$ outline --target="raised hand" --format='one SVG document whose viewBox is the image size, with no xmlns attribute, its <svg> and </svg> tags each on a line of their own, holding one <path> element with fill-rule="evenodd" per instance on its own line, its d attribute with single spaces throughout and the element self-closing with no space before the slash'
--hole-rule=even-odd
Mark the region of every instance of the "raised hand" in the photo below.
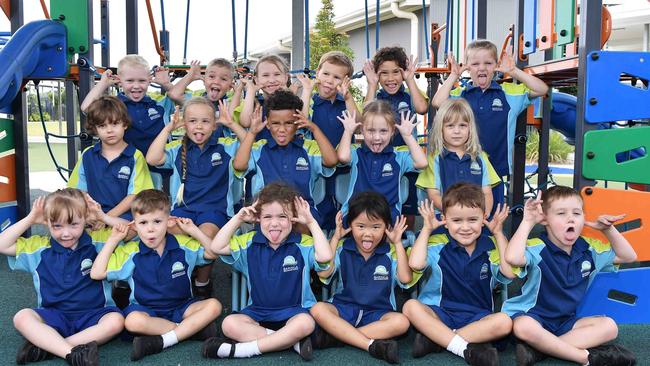
<svg viewBox="0 0 650 366">
<path fill-rule="evenodd" d="M 127 225 L 121 224 L 113 226 L 109 239 L 111 239 L 117 242 L 122 241 L 126 237 L 129 230 L 129 227 L 134 223 L 132 222 Z"/>
<path fill-rule="evenodd" d="M 236 215 L 237 218 L 243 222 L 250 223 L 252 223 L 258 221 L 257 212 L 257 201 L 252 204 L 253 205 L 242 207 Z"/>
<path fill-rule="evenodd" d="M 120 82 L 119 76 L 113 74 L 112 70 L 108 69 L 106 69 L 101 75 L 99 83 L 101 83 L 105 85 L 105 87 L 116 85 Z"/>
<path fill-rule="evenodd" d="M 342 123 L 345 130 L 350 132 L 353 134 L 361 124 L 361 123 L 356 121 L 356 111 L 349 112 L 348 110 L 344 110 L 341 116 L 337 116 L 337 119 Z"/>
<path fill-rule="evenodd" d="M 489 222 L 485 217 L 484 223 L 493 235 L 502 234 L 503 232 L 503 225 L 509 214 L 510 209 L 507 204 L 503 204 L 499 203 L 496 208 L 495 212 L 491 220 Z"/>
<path fill-rule="evenodd" d="M 394 244 L 401 243 L 402 235 L 407 228 L 406 219 L 405 215 L 401 215 L 397 217 L 395 223 L 390 229 L 388 227 L 385 231 L 387 238 L 390 243 Z"/>
<path fill-rule="evenodd" d="M 411 136 L 414 128 L 419 123 L 416 120 L 418 114 L 411 115 L 411 111 L 403 112 L 402 110 L 401 115 L 401 123 L 394 126 L 399 131 L 401 136 L 404 137 Z"/>
<path fill-rule="evenodd" d="M 192 219 L 184 217 L 176 217 L 174 221 L 175 221 L 176 225 L 184 232 L 188 234 L 190 234 L 194 231 L 199 229 L 193 221 Z"/>
<path fill-rule="evenodd" d="M 505 52 L 501 56 L 501 58 L 498 63 L 496 70 L 505 73 L 511 73 L 516 66 L 516 64 L 513 53 L 512 49 L 512 45 L 508 45 Z"/>
<path fill-rule="evenodd" d="M 192 60 L 190 63 L 190 67 L 188 71 L 188 73 L 192 76 L 192 80 L 203 80 L 203 77 L 201 71 L 201 65 L 199 60 Z"/>
<path fill-rule="evenodd" d="M 32 209 L 29 213 L 29 215 L 33 224 L 47 224 L 44 215 L 44 207 L 45 197 L 41 196 L 36 199 L 32 205 Z"/>
<path fill-rule="evenodd" d="M 218 102 L 219 117 L 217 121 L 217 123 L 221 124 L 227 127 L 231 127 L 234 122 L 232 116 L 229 111 L 228 101 L 220 100 Z"/>
<path fill-rule="evenodd" d="M 335 240 L 337 242 L 351 231 L 351 228 L 344 228 L 343 223 L 343 215 L 341 211 L 338 211 L 335 219 L 336 227 L 334 232 L 333 237 Z"/>
<path fill-rule="evenodd" d="M 297 72 L 296 77 L 302 86 L 303 90 L 307 90 L 312 91 L 315 85 L 319 82 L 318 79 L 312 79 L 306 74 L 302 73 L 298 73 Z"/>
<path fill-rule="evenodd" d="M 379 78 L 375 71 L 373 62 L 370 60 L 366 60 L 366 61 L 363 66 L 363 71 L 366 77 L 368 85 L 377 85 L 379 81 Z"/>
<path fill-rule="evenodd" d="M 401 72 L 404 80 L 413 80 L 417 71 L 417 58 L 414 58 L 413 55 L 410 55 L 406 63 L 406 69 L 401 69 Z"/>
<path fill-rule="evenodd" d="M 523 221 L 526 221 L 532 224 L 537 224 L 544 220 L 544 213 L 542 207 L 541 191 L 540 190 L 535 198 L 530 198 L 525 202 L 524 209 Z"/>
<path fill-rule="evenodd" d="M 336 88 L 338 93 L 345 99 L 351 94 L 350 92 L 350 88 L 351 82 L 350 78 L 346 75 L 341 84 L 339 84 Z"/>
<path fill-rule="evenodd" d="M 246 92 L 248 93 L 252 93 L 254 95 L 260 88 L 261 90 L 261 86 L 257 85 L 254 80 L 250 77 L 244 77 L 240 79 L 242 81 L 246 88 Z"/>
<path fill-rule="evenodd" d="M 184 127 L 184 121 L 181 114 L 179 105 L 178 107 L 176 105 L 174 114 L 172 115 L 171 122 L 171 131 L 173 131 L 182 127 Z"/>
<path fill-rule="evenodd" d="M 171 81 L 168 68 L 164 66 L 157 66 L 154 72 L 154 75 L 152 79 L 152 82 L 162 86 L 171 84 Z"/>
<path fill-rule="evenodd" d="M 294 199 L 294 205 L 296 209 L 295 216 L 290 219 L 294 223 L 308 225 L 316 221 L 311 213 L 311 209 L 309 204 L 306 200 L 299 196 Z"/>
<path fill-rule="evenodd" d="M 452 51 L 450 51 L 450 52 L 447 59 L 449 68 L 450 68 L 450 74 L 455 76 L 460 78 L 461 74 L 468 68 L 464 65 L 459 65 L 456 61 Z"/>
<path fill-rule="evenodd" d="M 418 210 L 423 219 L 423 229 L 427 229 L 431 231 L 435 230 L 446 223 L 445 220 L 438 220 L 436 216 L 435 207 L 433 202 L 426 199 L 419 204 Z"/>
<path fill-rule="evenodd" d="M 311 121 L 305 115 L 301 110 L 295 110 L 295 113 L 292 115 L 298 119 L 294 122 L 298 130 L 299 129 L 304 128 L 310 131 L 314 131 L 313 130 L 316 125 Z"/>
<path fill-rule="evenodd" d="M 262 108 L 259 104 L 255 108 L 251 117 L 251 123 L 248 131 L 254 134 L 257 134 L 263 130 L 266 126 L 267 125 L 267 121 L 263 121 L 262 118 Z"/>
<path fill-rule="evenodd" d="M 622 214 L 620 215 L 600 215 L 596 221 L 585 221 L 585 225 L 592 228 L 596 230 L 603 231 L 609 230 L 618 221 L 623 219 L 627 214 Z"/>
</svg>

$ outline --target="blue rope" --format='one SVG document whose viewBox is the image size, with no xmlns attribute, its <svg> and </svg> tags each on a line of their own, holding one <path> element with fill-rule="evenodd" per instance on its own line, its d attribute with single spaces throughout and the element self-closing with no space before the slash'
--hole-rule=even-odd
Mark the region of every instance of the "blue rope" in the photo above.
<svg viewBox="0 0 650 366">
<path fill-rule="evenodd" d="M 379 43 L 380 27 L 380 0 L 376 0 L 376 13 L 375 38 L 376 42 L 375 43 L 375 51 L 380 48 L 379 47 Z"/>
<path fill-rule="evenodd" d="M 165 17 L 164 8 L 164 0 L 160 0 L 161 5 L 161 9 L 162 27 L 162 28 L 163 33 L 166 29 Z"/>
<path fill-rule="evenodd" d="M 232 12 L 231 10 L 232 18 L 232 24 L 233 32 L 232 30 L 233 44 L 233 60 L 236 61 L 237 59 L 237 52 L 236 31 L 236 19 L 235 4 L 235 0 L 231 0 Z"/>
<path fill-rule="evenodd" d="M 368 7 L 368 0 L 365 0 L 365 27 L 366 47 L 366 58 L 370 60 L 370 54 L 369 35 L 369 25 L 368 12 L 369 14 Z"/>
<path fill-rule="evenodd" d="M 429 41 L 428 30 L 427 13 L 425 5 L 425 0 L 422 0 L 422 11 L 424 24 L 423 22 L 423 28 L 425 43 L 425 51 L 427 59 L 431 58 L 430 57 L 429 52 Z"/>
<path fill-rule="evenodd" d="M 305 21 L 304 19 L 305 27 L 305 38 L 304 42 L 305 54 L 305 70 L 309 70 L 310 64 L 310 52 L 309 29 L 309 0 L 305 0 L 305 8 L 304 13 Z"/>
<path fill-rule="evenodd" d="M 449 54 L 449 39 L 452 27 L 450 23 L 451 15 L 451 0 L 447 0 L 447 12 L 446 23 L 447 27 L 445 33 L 446 34 L 445 41 L 445 54 Z"/>
<path fill-rule="evenodd" d="M 245 17 L 245 25 L 244 44 L 244 52 L 243 57 L 245 61 L 247 58 L 247 49 L 248 29 L 248 24 L 249 4 L 249 0 L 246 0 Z"/>
<path fill-rule="evenodd" d="M 472 0 L 472 11 L 471 28 L 472 30 L 471 35 L 471 39 L 476 39 L 475 32 L 475 18 L 476 20 L 475 8 L 476 0 Z"/>
<path fill-rule="evenodd" d="M 188 38 L 189 22 L 190 4 L 190 0 L 187 0 L 186 22 L 185 31 L 184 51 L 183 56 L 183 64 L 186 64 L 187 60 L 187 52 Z"/>
</svg>

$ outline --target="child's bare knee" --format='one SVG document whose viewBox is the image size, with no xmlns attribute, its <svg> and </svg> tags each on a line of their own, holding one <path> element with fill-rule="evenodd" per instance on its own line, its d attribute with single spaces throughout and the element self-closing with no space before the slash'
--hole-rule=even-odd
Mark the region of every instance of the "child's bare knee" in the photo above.
<svg viewBox="0 0 650 366">
<path fill-rule="evenodd" d="M 409 300 L 405 302 L 402 308 L 402 313 L 407 317 L 410 319 L 413 315 L 414 316 L 419 304 L 418 300 L 413 299 L 409 299 Z"/>
<path fill-rule="evenodd" d="M 494 314 L 496 320 L 495 323 L 495 328 L 494 330 L 497 335 L 502 335 L 504 336 L 510 333 L 513 329 L 513 322 L 511 318 L 507 314 L 503 313 Z"/>
<path fill-rule="evenodd" d="M 138 312 L 133 312 L 126 316 L 124 321 L 124 325 L 127 330 L 131 332 L 139 332 L 146 327 L 147 322 L 149 317 Z"/>
<path fill-rule="evenodd" d="M 308 335 L 312 333 L 315 327 L 315 322 L 313 318 L 308 314 L 297 314 L 292 321 L 292 323 L 295 323 L 300 334 L 304 336 Z"/>
<path fill-rule="evenodd" d="M 403 333 L 407 332 L 410 325 L 410 323 L 408 319 L 405 315 L 400 313 L 396 313 L 397 315 L 392 317 L 391 322 L 392 328 L 399 332 Z"/>
<path fill-rule="evenodd" d="M 516 337 L 520 339 L 525 341 L 529 341 L 535 338 L 536 336 L 535 330 L 538 329 L 538 323 L 530 317 L 526 316 L 521 316 L 516 318 L 513 322 L 513 332 Z"/>
<path fill-rule="evenodd" d="M 35 312 L 31 309 L 29 309 L 25 308 L 27 309 L 22 309 L 15 314 L 13 318 L 14 327 L 19 330 L 25 329 L 29 324 L 29 322 L 34 318 Z"/>
<path fill-rule="evenodd" d="M 125 321 L 124 317 L 119 313 L 113 312 L 105 315 L 100 321 L 104 327 L 107 334 L 117 334 L 124 329 Z"/>
<path fill-rule="evenodd" d="M 310 313 L 315 319 L 319 319 L 324 313 L 329 311 L 328 306 L 328 304 L 323 302 L 318 302 L 310 309 Z"/>
<path fill-rule="evenodd" d="M 222 331 L 225 336 L 234 339 L 238 339 L 237 335 L 241 327 L 241 322 L 237 321 L 237 317 L 231 315 L 223 319 L 222 326 Z"/>
<path fill-rule="evenodd" d="M 218 317 L 221 312 L 222 308 L 222 307 L 221 303 L 216 299 L 214 298 L 210 298 L 205 300 L 205 305 L 206 313 L 208 313 L 210 317 L 214 318 Z"/>
<path fill-rule="evenodd" d="M 605 331 L 605 336 L 607 337 L 607 341 L 617 338 L 618 334 L 618 327 L 616 323 L 612 318 L 608 317 L 603 317 L 601 321 L 601 326 Z"/>
</svg>

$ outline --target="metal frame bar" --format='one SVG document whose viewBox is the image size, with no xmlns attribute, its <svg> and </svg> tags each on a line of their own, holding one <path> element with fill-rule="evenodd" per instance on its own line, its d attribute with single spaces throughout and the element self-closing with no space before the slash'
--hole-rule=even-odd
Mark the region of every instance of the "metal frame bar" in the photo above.
<svg viewBox="0 0 650 366">
<path fill-rule="evenodd" d="M 126 0 L 126 39 L 127 45 L 126 50 L 127 54 L 138 54 L 138 9 L 137 0 Z"/>
<path fill-rule="evenodd" d="M 305 26 L 304 13 L 305 7 L 304 0 L 292 0 L 292 42 L 291 65 L 291 70 L 302 70 L 304 67 L 304 43 L 305 45 L 304 32 Z"/>
<path fill-rule="evenodd" d="M 103 42 L 101 46 L 101 65 L 104 67 L 110 67 L 110 25 L 109 21 L 110 19 L 110 15 L 109 0 L 101 0 L 100 8 L 101 30 L 101 39 Z"/>
<path fill-rule="evenodd" d="M 79 70 L 79 79 L 78 84 L 79 90 L 78 97 L 80 102 L 84 100 L 94 85 L 94 71 L 92 67 L 80 67 Z M 89 44 L 92 44 L 93 39 L 93 11 L 92 0 L 88 0 L 89 4 L 87 18 L 87 26 L 89 30 L 88 34 L 89 36 Z M 87 52 L 78 55 L 87 59 L 89 66 L 94 65 L 94 47 L 89 47 Z M 82 150 L 92 145 L 92 139 L 81 139 L 80 144 L 80 149 Z M 79 114 L 80 124 L 80 131 L 84 132 L 85 131 L 84 127 L 86 122 L 86 116 L 83 112 Z M 68 161 L 74 160 L 69 156 Z M 76 160 L 76 153 L 73 159 Z M 129 37 L 127 28 L 127 38 Z"/>
</svg>

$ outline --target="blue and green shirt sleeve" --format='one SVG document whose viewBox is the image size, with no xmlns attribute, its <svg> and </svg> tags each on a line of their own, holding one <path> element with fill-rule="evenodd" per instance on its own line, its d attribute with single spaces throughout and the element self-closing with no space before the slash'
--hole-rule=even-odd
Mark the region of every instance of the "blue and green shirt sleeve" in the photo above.
<svg viewBox="0 0 650 366">
<path fill-rule="evenodd" d="M 44 250 L 50 247 L 50 237 L 34 235 L 28 238 L 18 238 L 15 245 L 16 251 L 16 256 L 8 256 L 9 267 L 13 270 L 18 270 L 28 272 L 35 272 L 41 260 L 41 255 Z"/>
<path fill-rule="evenodd" d="M 246 253 L 249 246 L 256 231 L 251 231 L 242 235 L 234 236 L 230 239 L 229 246 L 231 251 L 230 255 L 224 255 L 220 256 L 221 260 L 225 263 L 232 266 L 236 270 L 243 273 L 247 273 L 248 269 L 247 257 Z"/>
<path fill-rule="evenodd" d="M 582 238 L 587 242 L 595 264 L 595 269 L 590 276 L 590 283 L 598 272 L 612 272 L 618 270 L 618 266 L 614 264 L 615 254 L 611 247 L 610 243 L 599 241 L 601 240 L 584 237 Z"/>
<path fill-rule="evenodd" d="M 86 175 L 83 163 L 84 157 L 89 150 L 92 149 L 92 145 L 83 151 L 80 158 L 77 162 L 71 174 L 67 183 L 67 188 L 76 188 L 85 192 L 88 191 Z"/>
<path fill-rule="evenodd" d="M 139 244 L 136 240 L 131 242 L 117 246 L 111 255 L 107 267 L 107 275 L 106 280 L 110 281 L 119 280 L 130 280 L 134 271 L 135 266 L 133 258 L 139 251 Z"/>
<path fill-rule="evenodd" d="M 483 186 L 493 186 L 501 182 L 500 178 L 493 167 L 486 153 L 482 152 L 479 158 L 482 162 L 483 172 Z"/>
<path fill-rule="evenodd" d="M 185 261 L 193 267 L 196 266 L 201 266 L 212 263 L 212 260 L 205 259 L 205 250 L 203 246 L 195 239 L 189 236 L 183 235 L 174 235 L 178 243 L 180 248 L 185 252 Z"/>
<path fill-rule="evenodd" d="M 322 157 L 321 153 L 320 148 L 315 140 L 305 139 L 303 145 L 303 147 L 307 153 L 310 163 L 311 171 L 312 175 L 311 180 L 313 183 L 319 175 L 326 177 L 329 177 L 333 175 L 335 168 L 323 166 Z"/>
<path fill-rule="evenodd" d="M 144 190 L 154 188 L 152 180 L 145 157 L 143 155 L 139 150 L 136 150 L 133 156 L 134 160 L 134 169 L 129 179 L 129 184 L 128 188 L 127 195 L 131 194 L 135 195 Z"/>
<path fill-rule="evenodd" d="M 419 170 L 414 167 L 414 162 L 411 154 L 407 146 L 398 146 L 394 148 L 395 157 L 396 161 L 400 167 L 401 173 L 414 172 L 419 172 Z"/>
</svg>

